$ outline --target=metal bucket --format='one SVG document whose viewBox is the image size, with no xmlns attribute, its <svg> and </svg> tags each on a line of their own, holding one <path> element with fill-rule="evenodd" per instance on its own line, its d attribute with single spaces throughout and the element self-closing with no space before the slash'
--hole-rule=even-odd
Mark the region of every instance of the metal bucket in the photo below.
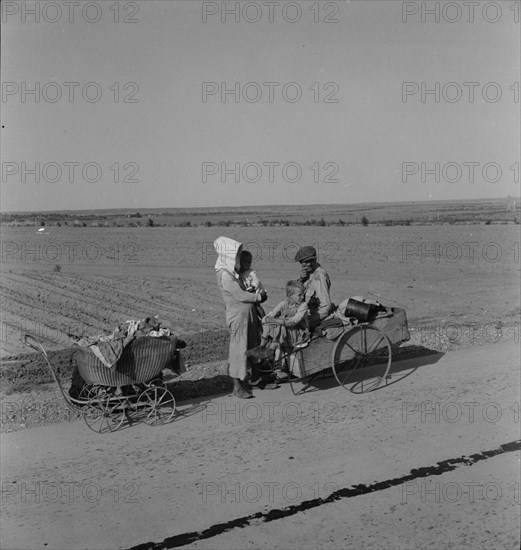
<svg viewBox="0 0 521 550">
<path fill-rule="evenodd" d="M 352 317 L 356 318 L 360 322 L 367 322 L 377 315 L 380 310 L 380 306 L 375 304 L 367 303 L 352 299 L 349 299 L 347 305 L 344 315 L 347 317 Z"/>
</svg>

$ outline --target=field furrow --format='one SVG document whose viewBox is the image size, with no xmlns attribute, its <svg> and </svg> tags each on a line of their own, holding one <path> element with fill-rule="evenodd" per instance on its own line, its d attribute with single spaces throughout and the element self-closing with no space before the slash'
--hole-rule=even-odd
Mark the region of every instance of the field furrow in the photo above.
<svg viewBox="0 0 521 550">
<path fill-rule="evenodd" d="M 469 323 L 481 325 L 473 334 L 482 334 L 486 327 L 488 342 L 496 335 L 489 327 L 519 323 L 519 234 L 515 226 L 446 226 L 377 227 L 293 227 L 159 228 L 149 231 L 114 228 L 55 228 L 46 242 L 30 228 L 5 228 L 4 238 L 16 252 L 3 257 L 0 302 L 2 309 L 2 356 L 25 351 L 19 339 L 26 332 L 38 335 L 52 348 L 69 347 L 71 334 L 82 335 L 107 334 L 125 320 L 158 315 L 165 325 L 182 334 L 195 334 L 210 329 L 225 329 L 224 305 L 215 281 L 213 241 L 221 232 L 244 243 L 254 256 L 254 267 L 268 290 L 267 311 L 283 298 L 286 281 L 299 277 L 299 267 L 294 261 L 294 254 L 299 245 L 312 244 L 318 249 L 319 260 L 331 276 L 331 298 L 337 304 L 350 296 L 361 295 L 405 308 L 413 331 L 445 336 L 448 331 L 462 340 Z M 60 259 L 51 261 L 51 252 Z M 96 250 L 104 253 L 94 258 Z"/>
</svg>

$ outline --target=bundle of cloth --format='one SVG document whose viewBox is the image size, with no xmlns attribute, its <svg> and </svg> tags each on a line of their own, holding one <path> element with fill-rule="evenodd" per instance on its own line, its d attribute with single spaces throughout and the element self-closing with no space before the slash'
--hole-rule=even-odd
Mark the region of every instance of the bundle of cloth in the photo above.
<svg viewBox="0 0 521 550">
<path fill-rule="evenodd" d="M 74 341 L 74 344 L 80 347 L 89 349 L 99 360 L 105 367 L 112 368 L 117 362 L 126 346 L 137 338 L 145 336 L 154 337 L 176 336 L 169 328 L 162 327 L 157 315 L 152 317 L 147 317 L 141 320 L 128 320 L 124 323 L 117 326 L 113 333 L 107 336 L 101 336 L 83 337 Z M 178 340 L 177 345 L 178 348 L 183 348 L 187 345 L 181 340 Z"/>
</svg>

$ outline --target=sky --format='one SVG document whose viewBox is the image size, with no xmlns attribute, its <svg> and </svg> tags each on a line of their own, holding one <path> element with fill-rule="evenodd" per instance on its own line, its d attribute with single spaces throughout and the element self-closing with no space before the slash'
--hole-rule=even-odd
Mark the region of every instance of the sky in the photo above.
<svg viewBox="0 0 521 550">
<path fill-rule="evenodd" d="M 212 2 L 164 0 L 75 2 L 72 6 L 62 2 L 2 1 L 1 74 L 2 173 L 0 209 L 6 211 L 118 208 L 205 207 L 278 204 L 315 204 L 468 199 L 519 196 L 520 107 L 519 101 L 520 35 L 519 2 L 481 2 L 472 8 L 455 2 L 347 1 Z"/>
</svg>

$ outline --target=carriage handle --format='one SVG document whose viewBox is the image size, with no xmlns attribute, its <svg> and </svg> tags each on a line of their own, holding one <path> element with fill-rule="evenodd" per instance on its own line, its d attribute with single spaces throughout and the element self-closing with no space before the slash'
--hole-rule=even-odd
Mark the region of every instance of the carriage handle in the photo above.
<svg viewBox="0 0 521 550">
<path fill-rule="evenodd" d="M 25 334 L 22 339 L 23 343 L 32 349 L 42 354 L 43 355 L 50 370 L 54 381 L 58 384 L 59 389 L 68 405 L 74 409 L 77 404 L 81 403 L 80 401 L 76 400 L 69 396 L 62 386 L 58 377 L 50 361 L 46 350 L 43 345 L 38 339 L 33 336 L 29 334 Z"/>
<path fill-rule="evenodd" d="M 47 352 L 41 342 L 33 336 L 29 334 L 25 334 L 22 339 L 22 342 L 26 345 L 34 350 L 43 354 L 46 359 L 47 357 Z"/>
<path fill-rule="evenodd" d="M 25 334 L 23 338 L 22 337 L 22 342 L 34 350 L 42 354 L 50 370 L 55 381 L 63 392 L 61 385 L 57 376 L 52 366 L 48 355 L 46 350 L 43 345 L 38 339 L 31 335 Z"/>
</svg>

